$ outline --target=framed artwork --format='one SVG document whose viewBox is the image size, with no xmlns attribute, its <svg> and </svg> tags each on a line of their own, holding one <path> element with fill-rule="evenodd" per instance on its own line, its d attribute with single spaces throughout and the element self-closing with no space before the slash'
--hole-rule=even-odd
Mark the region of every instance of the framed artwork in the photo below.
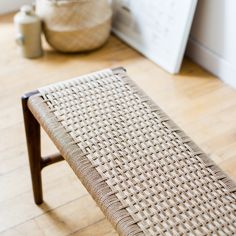
<svg viewBox="0 0 236 236">
<path fill-rule="evenodd" d="M 119 0 L 113 0 L 112 2 L 113 12 L 113 32 L 124 41 L 150 59 L 169 72 L 174 74 L 179 72 L 182 62 L 191 27 L 193 18 L 198 0 Z"/>
</svg>

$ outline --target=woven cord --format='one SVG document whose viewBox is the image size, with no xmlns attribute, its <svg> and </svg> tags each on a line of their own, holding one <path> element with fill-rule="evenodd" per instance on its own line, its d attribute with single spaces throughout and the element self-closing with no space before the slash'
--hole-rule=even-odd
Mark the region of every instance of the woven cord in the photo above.
<svg viewBox="0 0 236 236">
<path fill-rule="evenodd" d="M 127 223 L 130 235 L 140 234 L 133 222 L 147 235 L 234 235 L 236 231 L 236 185 L 171 121 L 169 117 L 144 94 L 127 76 L 124 72 L 114 73 L 110 70 L 100 72 L 52 85 L 39 89 L 44 103 L 59 123 L 77 146 L 80 153 L 98 173 L 97 180 L 93 179 L 95 186 L 99 183 L 106 183 L 112 191 L 111 193 L 122 205 L 122 209 L 129 213 L 133 220 Z M 102 188 L 98 188 L 96 193 L 106 199 Z M 74 157 L 74 166 L 80 166 L 79 157 Z M 92 181 L 88 170 L 85 182 Z M 120 212 L 120 221 L 128 216 Z M 134 225 L 135 231 L 130 231 L 129 224 Z M 113 202 L 106 202 L 107 206 Z M 121 234 L 127 235 L 124 230 Z"/>
</svg>

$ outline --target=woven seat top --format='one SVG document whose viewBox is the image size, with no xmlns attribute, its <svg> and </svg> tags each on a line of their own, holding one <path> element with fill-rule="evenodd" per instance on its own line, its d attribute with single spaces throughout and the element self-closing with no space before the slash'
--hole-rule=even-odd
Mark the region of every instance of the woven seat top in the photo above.
<svg viewBox="0 0 236 236">
<path fill-rule="evenodd" d="M 105 70 L 55 84 L 39 89 L 39 93 L 31 97 L 28 102 L 29 108 L 44 128 L 74 171 L 116 229 L 122 235 L 236 235 L 236 184 L 214 164 L 166 114 L 129 79 L 125 71 L 121 69 Z"/>
</svg>

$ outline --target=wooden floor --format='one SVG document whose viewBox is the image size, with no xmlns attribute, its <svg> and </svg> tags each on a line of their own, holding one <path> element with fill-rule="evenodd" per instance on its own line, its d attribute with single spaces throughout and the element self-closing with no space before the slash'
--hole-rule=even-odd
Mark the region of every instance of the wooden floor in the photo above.
<svg viewBox="0 0 236 236">
<path fill-rule="evenodd" d="M 53 82 L 59 81 L 108 67 L 123 66 L 127 68 L 130 75 L 156 102 L 170 116 L 175 120 L 177 124 L 185 130 L 189 136 L 223 168 L 236 181 L 236 91 L 221 82 L 186 58 L 181 73 L 176 76 L 170 75 L 114 37 L 113 36 L 103 48 L 92 53 L 84 54 L 67 55 L 59 54 L 47 48 L 44 57 L 36 60 L 29 60 L 21 58 L 17 53 L 14 41 L 14 34 L 11 15 L 0 18 L 0 44 L 1 48 L 0 59 L 0 176 L 0 234 L 5 236 L 14 235 L 76 235 L 83 236 L 116 235 L 114 230 L 65 162 L 48 167 L 43 172 L 43 180 L 45 203 L 37 207 L 33 202 L 21 110 L 20 97 L 23 93 Z M 43 143 L 44 153 L 50 153 L 56 151 L 43 133 Z"/>
</svg>

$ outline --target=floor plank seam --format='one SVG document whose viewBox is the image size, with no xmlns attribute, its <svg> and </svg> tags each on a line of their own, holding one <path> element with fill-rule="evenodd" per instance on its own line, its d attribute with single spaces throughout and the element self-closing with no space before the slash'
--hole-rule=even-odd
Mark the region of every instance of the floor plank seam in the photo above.
<svg viewBox="0 0 236 236">
<path fill-rule="evenodd" d="M 86 193 L 81 196 L 64 203 L 54 208 L 46 210 L 46 211 L 36 216 L 30 218 L 18 224 L 13 225 L 10 227 L 2 231 L 0 231 L 0 234 L 4 233 L 12 229 L 13 229 L 18 226 L 22 225 L 27 222 L 38 218 L 51 212 L 62 207 L 75 201 L 83 198 L 89 195 L 87 194 L 89 193 Z M 41 205 L 47 204 L 47 202 L 45 202 Z M 39 206 L 38 206 L 39 208 L 41 207 Z"/>
<path fill-rule="evenodd" d="M 101 219 L 92 223 L 93 224 L 88 224 L 88 225 L 81 228 L 70 233 L 64 236 L 71 236 L 75 234 L 76 233 L 78 233 L 86 229 L 87 228 L 92 227 L 90 226 L 95 225 L 103 221 L 103 220 L 107 220 L 106 219 L 105 217 Z"/>
</svg>

